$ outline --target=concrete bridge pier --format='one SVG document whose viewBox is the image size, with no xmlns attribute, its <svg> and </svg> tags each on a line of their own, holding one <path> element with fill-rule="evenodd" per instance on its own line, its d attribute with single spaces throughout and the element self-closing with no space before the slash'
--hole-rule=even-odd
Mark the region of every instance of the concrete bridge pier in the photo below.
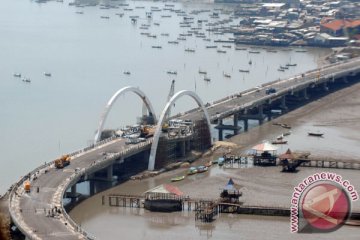
<svg viewBox="0 0 360 240">
<path fill-rule="evenodd" d="M 180 149 L 180 157 L 185 157 L 186 155 L 186 141 L 181 141 L 180 143 L 179 141 Z"/>
<path fill-rule="evenodd" d="M 113 166 L 112 164 L 108 166 L 106 170 L 106 179 L 107 181 L 111 181 L 112 183 L 113 179 Z"/>
<path fill-rule="evenodd" d="M 218 125 L 214 128 L 218 130 L 218 140 L 221 141 L 223 140 L 223 130 L 229 130 L 233 131 L 234 135 L 238 134 L 241 128 L 242 127 L 238 126 L 239 116 L 238 118 L 238 113 L 235 113 L 233 116 L 233 125 L 229 125 L 223 124 L 223 119 L 219 119 L 218 121 Z"/>
<path fill-rule="evenodd" d="M 307 100 L 309 99 L 308 92 L 307 93 L 307 88 L 304 88 L 302 91 L 304 99 Z"/>
<path fill-rule="evenodd" d="M 286 95 L 285 95 L 281 97 L 281 100 L 280 107 L 283 111 L 284 112 L 288 110 L 288 108 L 286 104 Z"/>
<path fill-rule="evenodd" d="M 323 84 L 323 88 L 325 91 L 329 91 L 329 88 L 327 82 L 324 82 Z"/>
</svg>

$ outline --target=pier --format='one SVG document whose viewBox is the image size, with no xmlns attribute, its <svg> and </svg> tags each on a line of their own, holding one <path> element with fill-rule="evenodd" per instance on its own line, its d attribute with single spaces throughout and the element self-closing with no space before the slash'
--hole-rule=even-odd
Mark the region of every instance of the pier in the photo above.
<svg viewBox="0 0 360 240">
<path fill-rule="evenodd" d="M 320 69 L 315 69 L 296 76 L 271 82 L 224 98 L 210 103 L 203 104 L 200 98 L 192 91 L 182 91 L 175 94 L 167 103 L 159 119 L 155 119 L 156 115 L 151 106 L 150 102 L 143 93 L 136 88 L 128 87 L 120 90 L 111 98 L 101 119 L 94 144 L 69 154 L 71 164 L 62 169 L 55 168 L 55 161 L 50 161 L 28 173 L 12 186 L 9 196 L 9 210 L 12 221 L 28 239 L 94 239 L 91 235 L 84 230 L 69 217 L 63 205 L 64 196 L 70 196 L 74 205 L 79 197 L 77 190 L 77 184 L 86 181 L 90 181 L 90 193 L 94 194 L 101 190 L 96 188 L 94 181 L 108 182 L 110 188 L 114 180 L 114 173 L 120 172 L 124 175 L 130 171 L 142 171 L 146 169 L 152 170 L 161 168 L 159 157 L 168 156 L 166 152 L 157 154 L 158 145 L 167 144 L 166 139 L 161 129 L 166 120 L 166 112 L 180 97 L 189 96 L 197 103 L 199 107 L 172 117 L 187 120 L 191 120 L 194 124 L 194 129 L 191 136 L 181 136 L 176 140 L 172 139 L 169 144 L 184 157 L 192 150 L 204 151 L 212 145 L 211 124 L 216 124 L 219 134 L 218 139 L 223 140 L 223 130 L 230 130 L 237 134 L 241 127 L 248 130 L 248 121 L 254 119 L 261 123 L 267 119 L 271 119 L 271 110 L 280 109 L 285 113 L 291 104 L 306 104 L 311 96 L 326 92 L 336 86 L 350 84 L 359 80 L 360 66 L 360 57 L 343 62 L 324 66 Z M 126 138 L 116 137 L 101 139 L 102 129 L 107 114 L 120 94 L 128 91 L 135 93 L 142 99 L 148 110 L 148 115 L 144 117 L 151 120 L 157 125 L 154 135 L 143 142 L 132 144 L 126 144 Z M 318 161 L 312 160 L 302 164 L 306 166 L 360 169 L 359 163 L 350 162 L 338 162 L 324 159 Z M 225 209 L 224 204 L 216 203 L 208 204 L 204 202 L 196 204 L 200 212 L 199 219 L 211 220 L 216 214 L 215 205 L 220 206 L 221 211 Z M 111 204 L 137 207 L 142 204 L 139 199 L 128 197 L 125 202 L 111 198 Z M 34 210 L 55 208 L 59 210 L 55 217 L 49 217 Z M 32 188 L 30 192 L 25 191 L 24 184 L 27 180 L 39 189 Z M 232 125 L 226 125 L 223 121 L 228 118 L 232 118 Z M 238 211 L 250 211 L 235 205 L 231 205 Z M 275 93 L 268 93 L 269 88 L 276 89 Z M 266 212 L 271 212 L 270 207 Z M 261 210 L 251 210 L 255 212 Z"/>
</svg>

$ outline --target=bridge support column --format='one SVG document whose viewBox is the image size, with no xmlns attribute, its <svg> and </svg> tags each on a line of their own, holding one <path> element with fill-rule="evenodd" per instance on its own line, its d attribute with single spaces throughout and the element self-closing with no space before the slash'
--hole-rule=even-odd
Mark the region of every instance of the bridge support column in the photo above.
<svg viewBox="0 0 360 240">
<path fill-rule="evenodd" d="M 323 87 L 325 91 L 329 91 L 329 88 L 327 82 L 324 82 L 323 85 Z"/>
<path fill-rule="evenodd" d="M 223 140 L 223 129 L 219 128 L 218 131 L 218 140 L 221 141 Z M 223 119 L 219 119 L 219 125 L 223 125 Z"/>
<path fill-rule="evenodd" d="M 90 182 L 89 180 L 89 192 L 90 196 L 96 195 L 95 194 L 95 182 L 91 180 Z"/>
<path fill-rule="evenodd" d="M 248 131 L 248 119 L 243 119 L 244 123 L 244 131 Z"/>
<path fill-rule="evenodd" d="M 107 170 L 106 178 L 108 181 L 112 181 L 113 179 L 113 165 L 109 165 L 111 166 L 108 166 L 106 172 Z"/>
<path fill-rule="evenodd" d="M 186 141 L 181 141 L 180 143 L 179 141 L 180 147 L 180 151 L 181 157 L 185 157 L 186 155 Z"/>
<path fill-rule="evenodd" d="M 234 131 L 234 135 L 237 135 L 239 133 L 238 124 L 238 118 L 239 120 L 238 115 L 238 113 L 234 113 L 233 118 L 233 124 L 235 128 Z"/>
<path fill-rule="evenodd" d="M 288 108 L 286 104 L 286 96 L 285 95 L 281 97 L 281 101 L 280 108 L 284 111 L 286 111 Z"/>
<path fill-rule="evenodd" d="M 308 100 L 309 98 L 307 91 L 307 88 L 304 88 L 303 91 L 303 96 L 305 100 Z"/>
<path fill-rule="evenodd" d="M 77 190 L 77 186 L 75 183 L 71 188 L 71 194 L 72 196 L 76 196 Z"/>
<path fill-rule="evenodd" d="M 186 140 L 185 144 L 186 152 L 190 152 L 191 150 L 191 145 L 190 140 Z"/>
<path fill-rule="evenodd" d="M 263 123 L 264 119 L 263 109 L 263 105 L 260 105 L 258 108 L 259 114 L 258 112 L 259 116 L 259 120 L 258 118 L 259 122 L 259 126 L 260 125 Z"/>
</svg>

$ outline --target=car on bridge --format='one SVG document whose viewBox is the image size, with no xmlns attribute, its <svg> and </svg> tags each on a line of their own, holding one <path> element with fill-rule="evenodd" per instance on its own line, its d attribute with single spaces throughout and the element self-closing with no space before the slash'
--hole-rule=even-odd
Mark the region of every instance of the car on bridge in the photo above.
<svg viewBox="0 0 360 240">
<path fill-rule="evenodd" d="M 268 95 L 274 93 L 276 93 L 276 89 L 274 88 L 269 88 L 265 90 L 265 93 Z"/>
</svg>

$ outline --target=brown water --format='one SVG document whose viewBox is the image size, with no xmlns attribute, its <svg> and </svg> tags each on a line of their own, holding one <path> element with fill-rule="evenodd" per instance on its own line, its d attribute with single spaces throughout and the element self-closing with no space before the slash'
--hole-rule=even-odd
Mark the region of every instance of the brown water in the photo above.
<svg viewBox="0 0 360 240">
<path fill-rule="evenodd" d="M 289 217 L 272 217 L 229 214 L 221 214 L 216 221 L 210 224 L 197 224 L 193 212 L 169 213 L 152 213 L 142 209 L 129 209 L 101 206 L 101 196 L 110 193 L 122 193 L 137 194 L 145 191 L 162 183 L 170 183 L 170 177 L 182 175 L 185 169 L 178 169 L 174 171 L 165 173 L 154 178 L 140 181 L 130 181 L 95 196 L 83 202 L 70 213 L 74 220 L 99 239 L 116 239 L 121 236 L 127 239 L 292 239 L 359 239 L 360 231 L 359 227 L 344 226 L 335 232 L 327 234 L 290 234 Z M 280 147 L 280 153 L 288 148 L 311 151 L 314 155 L 357 159 L 360 153 L 359 142 L 359 134 L 360 125 L 356 120 L 360 115 L 359 107 L 360 83 L 350 88 L 337 92 L 277 119 L 279 121 L 292 124 L 292 134 L 287 138 L 289 145 Z M 306 168 L 302 167 L 298 173 L 282 173 L 280 167 L 253 167 L 249 165 L 239 169 L 225 169 L 214 166 L 206 173 L 191 176 L 180 182 L 174 183 L 187 195 L 194 197 L 217 198 L 221 189 L 230 177 L 243 187 L 241 200 L 244 204 L 289 207 L 293 188 L 306 177 L 320 171 L 329 171 L 338 173 L 351 182 L 358 191 L 360 190 L 360 171 L 356 170 Z M 271 139 L 285 131 L 269 122 L 244 134 L 235 137 L 231 140 L 239 144 L 238 149 L 233 149 L 234 153 L 242 151 L 265 139 Z M 307 131 L 319 130 L 325 133 L 324 138 L 313 138 L 307 136 Z M 352 204 L 353 210 L 360 211 L 360 200 Z M 220 150 L 211 158 L 215 158 L 226 150 Z"/>
</svg>

